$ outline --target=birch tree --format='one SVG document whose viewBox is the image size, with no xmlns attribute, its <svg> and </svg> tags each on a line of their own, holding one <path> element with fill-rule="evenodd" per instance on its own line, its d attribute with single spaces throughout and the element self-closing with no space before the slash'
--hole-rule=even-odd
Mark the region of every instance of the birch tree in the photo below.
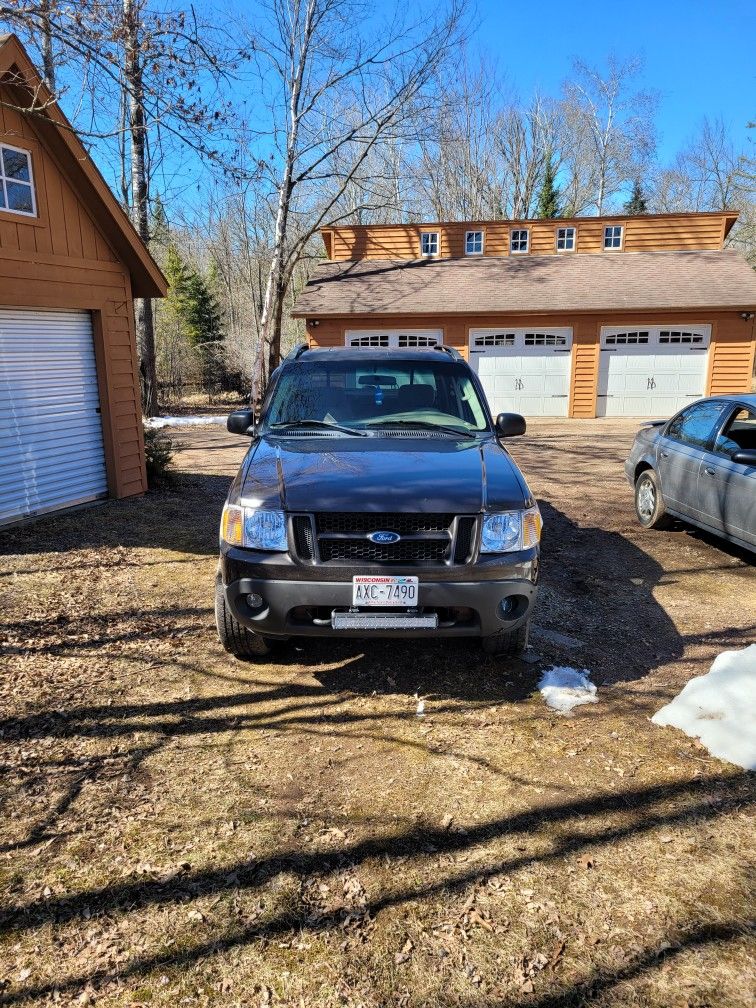
<svg viewBox="0 0 756 1008">
<path fill-rule="evenodd" d="M 383 14 L 353 0 L 269 0 L 261 23 L 255 26 L 255 45 L 262 94 L 267 96 L 271 125 L 269 137 L 259 136 L 250 154 L 265 170 L 273 189 L 273 243 L 262 306 L 260 340 L 255 369 L 255 397 L 259 400 L 267 376 L 280 360 L 282 313 L 293 275 L 312 237 L 321 227 L 349 218 L 355 211 L 354 199 L 346 210 L 342 198 L 381 142 L 410 137 L 414 122 L 438 99 L 433 88 L 440 68 L 458 48 L 462 26 L 461 0 L 450 0 L 447 8 L 413 6 L 414 20 L 397 1 Z M 260 156 L 267 141 L 273 147 L 268 156 Z M 342 155 L 348 150 L 353 151 L 348 161 Z M 373 205 L 368 192 L 365 205 Z"/>
</svg>

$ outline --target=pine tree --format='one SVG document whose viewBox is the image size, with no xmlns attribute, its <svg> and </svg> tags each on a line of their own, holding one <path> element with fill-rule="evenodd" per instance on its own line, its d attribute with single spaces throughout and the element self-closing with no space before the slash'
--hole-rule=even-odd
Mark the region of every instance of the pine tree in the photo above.
<svg viewBox="0 0 756 1008">
<path fill-rule="evenodd" d="M 560 191 L 555 182 L 555 174 L 551 157 L 549 157 L 546 163 L 542 185 L 539 193 L 537 207 L 537 217 L 545 219 L 551 219 L 559 217 L 561 213 L 559 201 Z"/>
<path fill-rule="evenodd" d="M 625 212 L 631 215 L 641 215 L 648 212 L 647 202 L 645 197 L 640 179 L 636 178 L 633 183 L 632 193 L 629 199 L 624 205 Z"/>
</svg>

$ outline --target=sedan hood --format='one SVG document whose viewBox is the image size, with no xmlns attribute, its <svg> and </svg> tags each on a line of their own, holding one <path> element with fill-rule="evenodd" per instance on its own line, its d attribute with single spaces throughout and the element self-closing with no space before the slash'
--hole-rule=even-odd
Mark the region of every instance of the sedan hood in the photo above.
<svg viewBox="0 0 756 1008">
<path fill-rule="evenodd" d="M 260 438 L 253 444 L 246 459 L 241 479 L 234 484 L 234 496 L 248 506 L 296 511 L 340 511 L 385 512 L 408 511 L 469 513 L 524 508 L 531 495 L 514 461 L 493 438 L 480 441 L 430 437 L 404 438 L 338 438 L 330 437 Z"/>
</svg>

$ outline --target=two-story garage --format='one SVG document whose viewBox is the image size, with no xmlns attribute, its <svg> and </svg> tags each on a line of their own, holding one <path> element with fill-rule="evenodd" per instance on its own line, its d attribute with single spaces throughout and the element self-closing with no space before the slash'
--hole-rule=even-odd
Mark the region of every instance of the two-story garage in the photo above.
<svg viewBox="0 0 756 1008">
<path fill-rule="evenodd" d="M 310 343 L 320 346 L 413 347 L 444 343 L 462 351 L 479 374 L 494 412 L 510 410 L 533 416 L 666 416 L 702 395 L 750 390 L 754 364 L 756 293 L 756 274 L 741 255 L 723 246 L 738 214 L 720 212 L 567 219 L 336 227 L 322 231 L 326 255 L 295 303 L 294 316 L 306 319 Z"/>
</svg>

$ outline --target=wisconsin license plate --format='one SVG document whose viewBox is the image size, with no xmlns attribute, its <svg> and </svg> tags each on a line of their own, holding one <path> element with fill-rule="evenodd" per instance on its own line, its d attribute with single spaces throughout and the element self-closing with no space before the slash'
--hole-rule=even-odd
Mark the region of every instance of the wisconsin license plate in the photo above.
<svg viewBox="0 0 756 1008">
<path fill-rule="evenodd" d="M 353 576 L 353 606 L 366 607 L 378 607 L 399 606 L 416 607 L 418 603 L 418 578 L 407 576 Z"/>
</svg>

